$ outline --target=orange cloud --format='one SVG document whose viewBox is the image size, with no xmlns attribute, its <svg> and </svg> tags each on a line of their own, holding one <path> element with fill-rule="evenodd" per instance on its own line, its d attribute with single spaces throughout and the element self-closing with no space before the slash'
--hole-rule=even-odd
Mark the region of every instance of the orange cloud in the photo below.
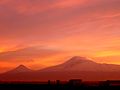
<svg viewBox="0 0 120 90">
<path fill-rule="evenodd" d="M 119 66 L 120 62 L 119 59 L 120 61 L 120 56 L 118 55 L 119 56 L 115 55 L 113 56 L 109 56 L 97 57 L 95 57 L 91 58 L 97 61 L 95 62 L 102 63 L 114 64 L 118 64 Z"/>
<path fill-rule="evenodd" d="M 3 5 L 11 1 L 9 0 L 0 0 L 0 5 Z"/>
<path fill-rule="evenodd" d="M 56 7 L 63 8 L 70 7 L 74 7 L 78 5 L 81 5 L 90 0 L 58 0 L 58 1 L 55 5 Z"/>
</svg>

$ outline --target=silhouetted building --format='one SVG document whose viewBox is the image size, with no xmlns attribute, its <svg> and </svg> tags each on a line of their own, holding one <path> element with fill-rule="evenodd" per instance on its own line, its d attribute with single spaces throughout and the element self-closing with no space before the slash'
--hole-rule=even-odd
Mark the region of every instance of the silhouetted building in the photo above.
<svg viewBox="0 0 120 90">
<path fill-rule="evenodd" d="M 120 80 L 108 80 L 106 81 L 109 85 L 110 86 L 120 86 Z"/>
<path fill-rule="evenodd" d="M 109 82 L 107 81 L 100 81 L 99 84 L 99 86 L 109 86 Z"/>
<path fill-rule="evenodd" d="M 80 79 L 71 79 L 70 81 L 69 79 L 69 84 L 74 86 L 78 86 L 82 84 L 82 80 Z"/>
<path fill-rule="evenodd" d="M 60 80 L 56 80 L 56 84 L 59 85 L 60 85 Z"/>
<path fill-rule="evenodd" d="M 51 83 L 50 79 L 49 81 L 48 79 L 48 85 L 52 84 Z"/>
</svg>

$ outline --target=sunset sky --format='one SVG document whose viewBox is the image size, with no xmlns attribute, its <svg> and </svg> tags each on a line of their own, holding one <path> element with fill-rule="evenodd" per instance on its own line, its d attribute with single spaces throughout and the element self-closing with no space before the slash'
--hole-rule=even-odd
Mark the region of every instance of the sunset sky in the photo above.
<svg viewBox="0 0 120 90">
<path fill-rule="evenodd" d="M 0 0 L 0 72 L 8 70 L 21 64 L 23 64 L 33 69 L 38 69 L 53 65 L 59 64 L 67 60 L 73 56 L 81 56 L 89 58 L 96 62 L 103 63 L 116 64 L 120 64 L 120 0 Z"/>
</svg>

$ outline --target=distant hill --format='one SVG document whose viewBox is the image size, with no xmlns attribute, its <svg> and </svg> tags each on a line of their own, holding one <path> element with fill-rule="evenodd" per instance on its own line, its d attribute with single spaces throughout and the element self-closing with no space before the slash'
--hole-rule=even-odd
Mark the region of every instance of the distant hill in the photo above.
<svg viewBox="0 0 120 90">
<path fill-rule="evenodd" d="M 42 69 L 43 70 L 36 70 L 38 71 L 31 70 L 26 67 L 23 65 L 21 65 L 16 68 L 12 70 L 7 72 L 0 75 L 0 81 L 39 81 L 56 80 L 62 80 L 77 79 L 81 79 L 89 81 L 107 80 L 120 80 L 120 65 L 108 64 L 103 64 L 97 63 L 84 57 L 75 56 L 63 63 L 59 65 L 54 66 Z"/>
</svg>

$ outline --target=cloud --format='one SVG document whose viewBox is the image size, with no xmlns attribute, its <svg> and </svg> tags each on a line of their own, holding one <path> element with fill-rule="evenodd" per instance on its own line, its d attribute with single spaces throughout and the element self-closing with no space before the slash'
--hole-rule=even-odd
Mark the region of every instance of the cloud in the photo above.
<svg viewBox="0 0 120 90">
<path fill-rule="evenodd" d="M 0 18 L 0 33 L 1 45 L 4 46 L 7 44 L 10 45 L 11 42 L 12 44 L 11 48 L 12 47 L 17 45 L 18 44 L 25 44 L 23 45 L 34 43 L 34 44 L 38 43 L 43 44 L 50 44 L 54 42 L 55 41 L 63 40 L 64 43 L 64 38 L 68 38 L 72 36 L 74 40 L 78 34 L 80 36 L 79 38 L 90 37 L 90 38 L 94 38 L 89 41 L 95 40 L 94 36 L 99 39 L 100 37 L 102 40 L 102 37 L 107 38 L 111 37 L 116 35 L 115 30 L 119 36 L 119 29 L 118 31 L 119 25 L 119 12 L 120 8 L 118 2 L 119 4 L 119 0 L 109 0 L 103 1 L 105 0 L 90 0 L 92 1 L 86 0 L 50 0 L 52 1 L 46 0 L 42 0 L 44 1 L 38 0 L 33 0 L 35 1 L 27 0 L 4 0 L 0 2 L 3 3 L 4 1 L 4 5 L 0 5 L 0 9 L 2 13 L 1 17 Z M 59 8 L 59 7 L 63 7 L 64 8 Z"/>
<path fill-rule="evenodd" d="M 6 8 L 10 8 L 8 10 L 14 11 L 20 14 L 27 15 L 25 14 L 29 15 L 30 13 L 30 15 L 34 14 L 48 11 L 53 9 L 54 11 L 54 9 L 63 8 L 69 8 L 84 4 L 84 3 L 90 1 L 88 0 L 73 0 L 75 1 L 71 0 L 50 0 L 52 1 L 46 0 L 42 1 L 38 0 L 30 1 L 32 0 L 16 0 L 18 1 L 14 0 L 1 0 L 0 3 L 2 5 Z"/>
<path fill-rule="evenodd" d="M 105 63 L 114 64 L 118 64 L 119 66 L 120 62 L 119 59 L 120 61 L 120 55 L 112 55 L 114 56 L 109 56 L 97 57 L 92 58 L 98 62 Z"/>
<path fill-rule="evenodd" d="M 15 51 L 11 51 L 0 53 L 0 62 L 18 62 L 16 63 L 25 62 L 34 62 L 34 60 L 38 58 L 42 59 L 42 58 L 54 56 L 63 52 L 61 51 L 49 49 L 47 49 L 43 47 L 26 47 L 28 48 L 19 49 Z"/>
<path fill-rule="evenodd" d="M 11 1 L 9 0 L 0 0 L 0 5 L 3 5 L 8 3 L 9 2 Z"/>
<path fill-rule="evenodd" d="M 12 51 L 1 52 L 0 55 L 0 68 L 1 72 L 3 72 L 7 70 L 9 70 L 17 66 L 22 64 L 28 66 L 33 69 L 39 69 L 54 65 L 64 62 L 65 57 L 66 57 L 70 56 L 69 52 L 68 52 L 64 50 L 60 50 L 54 47 L 50 47 L 49 45 L 49 47 L 39 46 L 31 46 L 33 47 L 28 47 L 20 48 L 16 50 Z M 64 55 L 66 56 L 63 56 Z"/>
</svg>

